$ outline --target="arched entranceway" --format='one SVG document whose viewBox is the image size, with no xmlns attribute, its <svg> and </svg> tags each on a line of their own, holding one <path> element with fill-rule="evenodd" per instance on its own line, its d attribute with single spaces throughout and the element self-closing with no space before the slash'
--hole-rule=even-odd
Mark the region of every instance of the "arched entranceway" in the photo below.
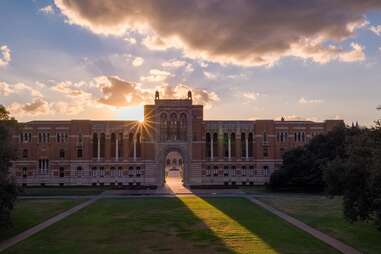
<svg viewBox="0 0 381 254">
<path fill-rule="evenodd" d="M 165 183 L 168 185 L 183 185 L 184 171 L 184 161 L 182 155 L 177 151 L 170 151 L 167 155 L 165 159 L 165 169 L 164 167 L 165 173 Z"/>
</svg>

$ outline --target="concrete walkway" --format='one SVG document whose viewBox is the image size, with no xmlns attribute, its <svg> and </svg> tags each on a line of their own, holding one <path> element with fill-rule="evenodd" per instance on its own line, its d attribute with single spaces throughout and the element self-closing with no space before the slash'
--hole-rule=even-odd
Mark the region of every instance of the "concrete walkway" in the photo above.
<svg viewBox="0 0 381 254">
<path fill-rule="evenodd" d="M 258 200 L 253 197 L 247 197 L 250 201 L 268 211 L 279 217 L 298 228 L 306 232 L 322 241 L 342 253 L 349 254 L 361 254 L 361 252 L 342 242 L 304 223 L 290 216 L 285 213 L 278 210 Z"/>
<path fill-rule="evenodd" d="M 53 224 L 61 220 L 82 209 L 83 208 L 88 206 L 96 201 L 100 196 L 97 196 L 74 207 L 55 216 L 19 234 L 9 239 L 2 242 L 0 242 L 0 252 L 1 252 L 10 247 L 39 232 Z"/>
</svg>

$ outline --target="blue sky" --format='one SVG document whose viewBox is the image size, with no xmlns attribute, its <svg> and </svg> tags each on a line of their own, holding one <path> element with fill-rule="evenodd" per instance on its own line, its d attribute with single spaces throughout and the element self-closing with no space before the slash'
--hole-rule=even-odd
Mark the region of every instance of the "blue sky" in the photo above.
<svg viewBox="0 0 381 254">
<path fill-rule="evenodd" d="M 75 0 L 43 1 L 12 1 L 2 0 L 0 4 L 0 85 L 0 103 L 5 105 L 18 120 L 25 121 L 40 119 L 142 119 L 143 104 L 153 102 L 153 91 L 159 89 L 164 97 L 185 97 L 187 89 L 192 89 L 197 103 L 205 104 L 205 119 L 276 119 L 283 116 L 289 119 L 309 119 L 318 121 L 337 118 L 343 119 L 348 123 L 358 121 L 364 125 L 370 125 L 380 115 L 376 108 L 381 102 L 381 29 L 377 35 L 377 26 L 381 24 L 381 6 L 362 7 L 355 13 L 347 15 L 341 11 L 334 12 L 332 21 L 321 16 L 324 26 L 311 22 L 310 26 L 318 32 L 312 34 L 300 29 L 294 20 L 289 20 L 288 33 L 296 33 L 297 43 L 286 36 L 284 40 L 288 51 L 275 47 L 258 51 L 258 45 L 277 45 L 276 40 L 283 41 L 282 33 L 276 34 L 278 24 L 271 21 L 267 32 L 256 19 L 250 24 L 239 21 L 241 15 L 236 15 L 238 7 L 228 12 L 231 16 L 231 23 L 237 22 L 241 26 L 221 27 L 223 40 L 219 40 L 219 13 L 212 10 L 211 20 L 206 16 L 203 22 L 218 29 L 212 31 L 190 17 L 184 21 L 177 17 L 174 21 L 160 15 L 166 14 L 151 12 L 144 13 L 146 7 L 132 6 L 143 11 L 144 17 L 136 25 L 127 20 L 131 14 L 113 10 L 113 1 L 105 1 L 99 5 L 84 1 L 79 4 Z M 342 35 L 326 34 L 337 21 L 339 28 L 357 21 L 355 30 Z M 165 50 L 159 50 L 145 42 L 149 37 L 166 41 Z M 193 33 L 206 33 L 195 40 L 181 30 L 181 26 Z M 245 25 L 255 27 L 264 34 L 255 33 L 249 29 L 245 33 Z M 97 9 L 106 8 L 101 17 L 97 17 Z M 173 22 L 181 22 L 180 28 L 172 26 Z M 169 12 L 182 6 L 167 7 Z M 197 5 L 195 10 L 207 11 Z M 287 14 L 289 6 L 282 6 Z M 232 33 L 236 37 L 227 39 Z M 113 15 L 120 17 L 124 18 L 113 19 Z M 287 24 L 289 16 L 284 16 Z M 231 29 L 241 29 L 240 33 Z M 338 48 L 330 50 L 332 45 Z M 267 61 L 256 61 L 263 58 Z"/>
</svg>

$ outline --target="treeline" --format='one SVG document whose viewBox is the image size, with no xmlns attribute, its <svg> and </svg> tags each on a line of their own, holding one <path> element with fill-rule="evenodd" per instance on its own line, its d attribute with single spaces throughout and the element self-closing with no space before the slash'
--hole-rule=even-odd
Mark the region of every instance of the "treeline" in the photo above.
<svg viewBox="0 0 381 254">
<path fill-rule="evenodd" d="M 339 195 L 343 195 L 343 205 L 345 217 L 352 222 L 359 220 L 374 220 L 381 230 L 381 121 L 377 121 L 374 127 L 370 128 L 349 127 L 341 126 L 337 128 L 325 135 L 320 135 L 313 138 L 310 143 L 302 147 L 291 150 L 285 153 L 283 159 L 283 165 L 280 170 L 274 172 L 271 177 L 269 186 L 272 190 L 281 191 L 324 192 L 330 196 Z"/>
</svg>

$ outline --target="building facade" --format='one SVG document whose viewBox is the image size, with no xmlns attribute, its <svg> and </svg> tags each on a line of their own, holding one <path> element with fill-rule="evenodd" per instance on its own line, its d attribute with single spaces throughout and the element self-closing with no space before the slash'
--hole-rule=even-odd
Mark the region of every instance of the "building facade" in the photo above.
<svg viewBox="0 0 381 254">
<path fill-rule="evenodd" d="M 187 99 L 160 99 L 158 93 L 155 94 L 154 104 L 144 106 L 144 121 L 100 121 L 82 120 L 60 121 L 33 121 L 21 124 L 13 136 L 14 143 L 17 144 L 17 159 L 12 162 L 11 173 L 19 185 L 27 186 L 108 185 L 153 187 L 162 185 L 165 181 L 165 169 L 168 164 L 168 154 L 175 152 L 182 157 L 176 161 L 181 164 L 183 183 L 188 186 L 217 185 L 254 185 L 267 183 L 272 172 L 281 166 L 283 153 L 288 150 L 305 144 L 315 136 L 326 133 L 338 125 L 343 124 L 342 120 L 327 120 L 323 122 L 272 120 L 238 121 L 211 121 L 203 119 L 203 106 L 192 104 L 192 95 L 189 91 Z"/>
</svg>

